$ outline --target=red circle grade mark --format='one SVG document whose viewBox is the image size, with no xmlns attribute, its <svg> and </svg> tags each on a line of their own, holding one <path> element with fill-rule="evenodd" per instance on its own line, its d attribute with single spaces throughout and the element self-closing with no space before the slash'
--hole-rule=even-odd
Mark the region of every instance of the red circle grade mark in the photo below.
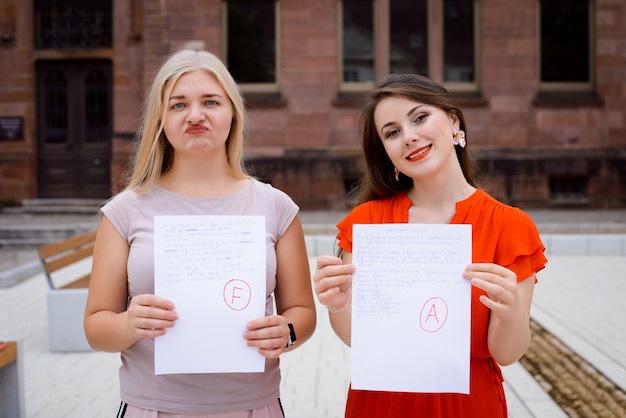
<svg viewBox="0 0 626 418">
<path fill-rule="evenodd" d="M 439 331 L 444 325 L 447 319 L 448 313 L 448 307 L 445 301 L 440 297 L 432 297 L 425 302 L 420 313 L 420 326 L 425 332 L 434 333 Z"/>
<path fill-rule="evenodd" d="M 225 304 L 232 310 L 239 311 L 246 309 L 250 303 L 252 294 L 251 289 L 248 283 L 239 279 L 230 279 L 225 285 L 223 291 L 223 296 Z"/>
</svg>

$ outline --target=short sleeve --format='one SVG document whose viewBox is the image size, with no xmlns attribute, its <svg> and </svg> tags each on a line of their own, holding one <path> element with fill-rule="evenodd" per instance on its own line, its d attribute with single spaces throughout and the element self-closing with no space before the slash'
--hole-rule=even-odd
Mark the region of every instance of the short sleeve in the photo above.
<svg viewBox="0 0 626 418">
<path fill-rule="evenodd" d="M 273 188 L 274 196 L 276 207 L 277 237 L 280 238 L 284 234 L 295 218 L 299 211 L 299 207 L 287 194 L 280 190 Z"/>
<path fill-rule="evenodd" d="M 372 223 L 370 215 L 370 204 L 365 203 L 354 208 L 342 221 L 337 224 L 338 232 L 336 237 L 338 241 L 337 245 L 342 249 L 348 252 L 352 252 L 353 240 L 353 224 L 367 224 Z"/>
<path fill-rule="evenodd" d="M 505 226 L 502 230 L 496 263 L 506 267 L 515 272 L 518 277 L 519 282 L 542 270 L 547 262 L 547 259 L 544 254 L 545 248 L 540 238 L 539 232 L 531 218 L 521 210 L 514 208 Z"/>
<path fill-rule="evenodd" d="M 110 221 L 123 238 L 128 242 L 130 239 L 130 226 L 132 209 L 135 205 L 136 201 L 136 194 L 132 191 L 126 190 L 121 192 L 108 201 L 101 209 L 101 211 Z"/>
</svg>

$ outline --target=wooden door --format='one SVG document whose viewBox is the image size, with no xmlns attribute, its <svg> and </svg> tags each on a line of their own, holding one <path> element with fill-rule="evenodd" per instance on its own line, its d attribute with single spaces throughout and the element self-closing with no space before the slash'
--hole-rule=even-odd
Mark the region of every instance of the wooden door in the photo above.
<svg viewBox="0 0 626 418">
<path fill-rule="evenodd" d="M 37 118 L 38 164 L 37 169 L 38 198 L 88 198 L 103 199 L 110 196 L 111 183 L 110 176 L 112 128 L 112 66 L 109 60 L 48 60 L 37 62 L 36 68 L 37 78 Z"/>
</svg>

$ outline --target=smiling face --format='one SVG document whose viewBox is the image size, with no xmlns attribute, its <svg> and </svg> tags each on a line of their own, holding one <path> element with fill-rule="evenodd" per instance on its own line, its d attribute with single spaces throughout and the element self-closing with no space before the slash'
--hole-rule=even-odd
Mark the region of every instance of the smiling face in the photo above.
<svg viewBox="0 0 626 418">
<path fill-rule="evenodd" d="M 219 151 L 225 153 L 225 144 L 230 132 L 233 116 L 233 109 L 229 97 L 213 75 L 205 71 L 198 70 L 184 74 L 176 82 L 166 103 L 167 109 L 164 119 L 164 132 L 176 155 L 184 154 L 195 155 L 202 153 Z"/>
<path fill-rule="evenodd" d="M 434 174 L 453 165 L 458 165 L 453 142 L 453 130 L 459 127 L 459 120 L 454 116 L 448 114 L 436 106 L 427 105 L 399 96 L 388 96 L 380 101 L 376 107 L 374 114 L 375 127 L 387 154 L 394 165 L 402 173 L 415 179 Z"/>
</svg>

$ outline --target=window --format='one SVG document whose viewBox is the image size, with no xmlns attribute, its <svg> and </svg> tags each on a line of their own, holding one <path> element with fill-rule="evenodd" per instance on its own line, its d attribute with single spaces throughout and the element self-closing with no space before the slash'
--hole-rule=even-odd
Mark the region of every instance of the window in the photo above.
<svg viewBox="0 0 626 418">
<path fill-rule="evenodd" d="M 339 3 L 340 27 L 342 31 L 340 49 L 341 91 L 363 91 L 372 87 L 375 81 L 390 73 L 416 73 L 426 75 L 443 84 L 451 90 L 464 91 L 477 90 L 476 50 L 477 30 L 477 0 L 344 0 Z"/>
<path fill-rule="evenodd" d="M 539 55 L 540 90 L 545 91 L 581 91 L 590 90 L 592 86 L 592 68 L 591 64 L 592 50 L 593 2 L 588 0 L 551 0 L 539 2 L 539 28 L 540 36 Z"/>
<path fill-rule="evenodd" d="M 374 82 L 374 12 L 372 0 L 344 0 L 341 12 L 343 26 L 342 41 L 343 48 L 342 59 L 343 81 L 347 83 L 353 83 Z"/>
<path fill-rule="evenodd" d="M 224 3 L 226 10 L 226 21 L 225 25 L 226 33 L 225 40 L 226 62 L 230 72 L 244 91 L 253 92 L 273 91 L 277 89 L 278 82 L 277 77 L 278 59 L 277 55 L 278 25 L 278 2 L 274 0 L 230 0 Z"/>
<path fill-rule="evenodd" d="M 415 73 L 428 75 L 428 33 L 427 0 L 390 0 L 389 5 L 389 67 L 390 73 Z"/>
<path fill-rule="evenodd" d="M 35 11 L 34 15 L 35 47 L 39 49 L 67 49 L 78 48 L 82 49 L 99 48 L 110 48 L 112 44 L 112 0 L 105 0 L 90 2 L 78 0 L 36 0 L 34 3 Z"/>
<path fill-rule="evenodd" d="M 443 40 L 444 46 L 443 69 L 443 78 L 445 83 L 472 83 L 476 81 L 475 66 L 475 61 L 476 52 L 475 48 L 476 42 L 475 35 L 476 31 L 475 15 L 475 6 L 473 0 L 445 0 L 443 14 Z"/>
<path fill-rule="evenodd" d="M 569 177 L 549 177 L 549 183 L 550 201 L 554 204 L 588 204 L 588 192 L 587 177 L 571 176 Z"/>
</svg>

